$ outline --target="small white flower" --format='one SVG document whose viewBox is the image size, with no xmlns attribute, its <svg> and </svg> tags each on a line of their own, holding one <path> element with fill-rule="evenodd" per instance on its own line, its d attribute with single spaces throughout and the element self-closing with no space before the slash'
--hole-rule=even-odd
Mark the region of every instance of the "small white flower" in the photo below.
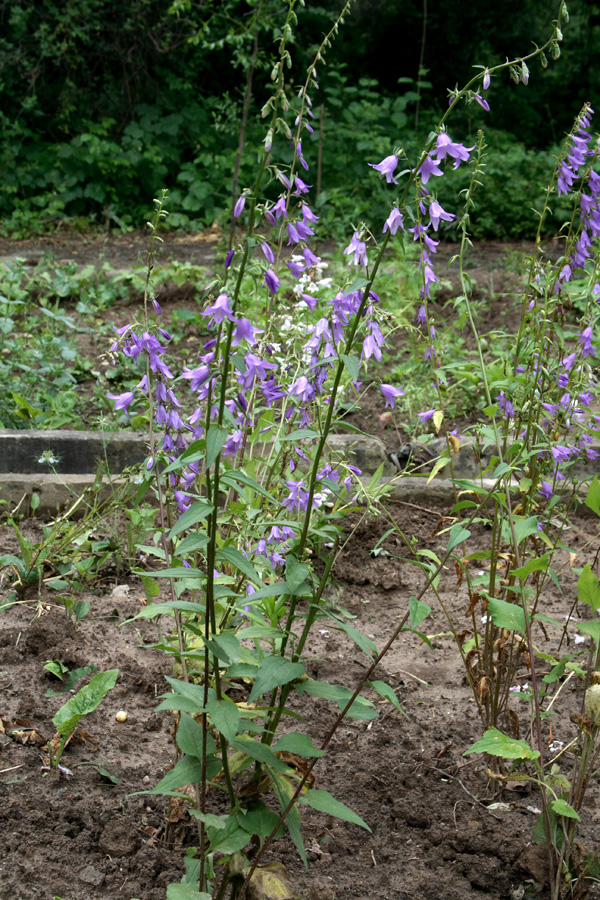
<svg viewBox="0 0 600 900">
<path fill-rule="evenodd" d="M 586 637 L 585 635 L 577 634 L 578 633 L 574 634 L 574 643 L 577 644 L 581 644 L 585 642 Z"/>
</svg>

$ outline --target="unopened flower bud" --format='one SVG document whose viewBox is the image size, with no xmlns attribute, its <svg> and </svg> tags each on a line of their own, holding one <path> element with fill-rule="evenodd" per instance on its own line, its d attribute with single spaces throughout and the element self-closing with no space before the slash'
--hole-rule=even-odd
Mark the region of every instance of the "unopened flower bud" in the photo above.
<svg viewBox="0 0 600 900">
<path fill-rule="evenodd" d="M 600 684 L 592 684 L 585 693 L 585 712 L 595 725 L 600 725 Z"/>
<path fill-rule="evenodd" d="M 541 64 L 543 68 L 547 68 L 548 66 L 548 62 L 547 58 L 543 52 L 541 54 L 540 60 L 541 58 Z"/>
<path fill-rule="evenodd" d="M 523 84 L 527 85 L 529 80 L 529 70 L 525 62 L 522 62 L 521 71 L 521 75 L 523 83 Z"/>
<path fill-rule="evenodd" d="M 551 49 L 552 57 L 555 61 L 556 60 L 560 57 L 561 52 L 559 47 L 558 42 L 553 42 Z"/>
</svg>

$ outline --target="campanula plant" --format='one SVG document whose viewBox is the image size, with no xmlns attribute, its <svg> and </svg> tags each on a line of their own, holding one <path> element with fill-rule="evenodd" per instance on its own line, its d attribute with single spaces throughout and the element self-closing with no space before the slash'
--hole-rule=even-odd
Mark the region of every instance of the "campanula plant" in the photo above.
<svg viewBox="0 0 600 900">
<path fill-rule="evenodd" d="M 424 358 L 430 365 L 435 405 L 418 413 L 422 423 L 446 434 L 447 450 L 435 467 L 449 466 L 462 438 L 446 429 L 444 398 L 448 380 L 429 299 L 436 281 L 435 257 L 443 224 L 459 221 L 464 241 L 459 261 L 467 317 L 470 289 L 463 265 L 475 189 L 484 169 L 484 140 L 468 147 L 448 130 L 447 122 L 459 103 L 476 103 L 486 111 L 491 80 L 504 70 L 527 82 L 531 60 L 559 53 L 560 19 L 546 45 L 527 56 L 477 74 L 462 90 L 451 90 L 449 108 L 415 161 L 397 147 L 380 162 L 366 161 L 396 194 L 387 218 L 374 230 L 360 222 L 348 228 L 346 281 L 334 286 L 309 244 L 317 217 L 311 204 L 307 147 L 314 128 L 313 97 L 318 89 L 317 68 L 348 7 L 326 37 L 296 97 L 288 97 L 285 76 L 295 12 L 290 0 L 272 73 L 273 90 L 262 111 L 268 126 L 255 180 L 234 199 L 233 217 L 244 229 L 244 238 L 227 250 L 221 274 L 209 288 L 202 313 L 207 333 L 196 363 L 179 374 L 169 362 L 170 333 L 160 325 L 161 308 L 152 294 L 151 275 L 158 227 L 166 215 L 164 195 L 156 204 L 143 309 L 139 320 L 117 329 L 112 353 L 121 352 L 139 368 L 139 380 L 131 390 L 110 397 L 126 413 L 145 405 L 150 419 L 146 480 L 156 494 L 161 522 L 153 545 L 142 548 L 155 558 L 158 569 L 139 571 L 150 603 L 140 616 L 172 615 L 175 629 L 164 645 L 176 660 L 176 676 L 160 708 L 176 711 L 179 760 L 151 793 L 167 794 L 185 787 L 198 825 L 199 855 L 183 880 L 198 898 L 240 896 L 260 875 L 263 854 L 284 823 L 305 862 L 299 810 L 303 803 L 368 828 L 357 814 L 314 785 L 312 769 L 345 714 L 367 720 L 377 713 L 359 691 L 403 628 L 416 628 L 431 609 L 421 600 L 426 590 L 436 591 L 440 575 L 450 558 L 468 582 L 473 602 L 487 603 L 490 637 L 474 633 L 472 649 L 460 647 L 485 723 L 497 720 L 504 680 L 486 675 L 487 655 L 499 653 L 497 634 L 519 630 L 535 676 L 531 626 L 537 588 L 551 573 L 549 551 L 542 566 L 530 562 L 554 525 L 553 491 L 578 453 L 586 453 L 589 422 L 581 412 L 593 346 L 593 321 L 581 328 L 574 352 L 550 353 L 550 330 L 568 271 L 554 279 L 534 266 L 524 306 L 524 324 L 508 353 L 504 379 L 489 385 L 481 356 L 488 407 L 476 440 L 493 449 L 489 483 L 455 483 L 456 499 L 446 549 L 441 555 L 415 551 L 428 580 L 381 652 L 322 602 L 347 516 L 360 498 L 372 503 L 380 473 L 364 488 L 357 468 L 327 447 L 340 402 L 358 390 L 365 371 L 381 360 L 386 334 L 375 283 L 387 247 L 393 240 L 417 245 L 420 301 L 417 318 Z M 366 677 L 354 691 L 308 678 L 302 659 L 312 626 L 322 616 L 332 617 L 372 661 Z M 320 749 L 303 732 L 289 731 L 292 694 L 324 697 L 338 703 L 340 715 Z M 581 172 L 590 186 L 588 238 L 594 221 L 595 183 L 581 142 L 589 110 L 573 132 L 579 142 L 558 172 L 564 187 Z M 436 181 L 459 166 L 471 166 L 472 177 L 462 213 L 444 208 L 435 195 Z M 488 519 L 488 503 L 494 510 L 492 551 L 468 551 L 472 524 Z M 562 268 L 585 265 L 589 244 L 575 227 Z M 478 586 L 468 564 L 485 557 L 490 563 L 488 587 Z M 401 403 L 406 386 L 386 383 L 380 386 L 388 407 Z M 568 387 L 578 396 L 574 409 L 564 396 L 549 419 L 541 411 Z M 277 200 L 264 200 L 264 187 L 279 183 L 283 189 Z M 370 686 L 397 705 L 392 689 L 375 680 Z M 512 497 L 515 474 L 522 497 L 515 508 Z M 574 422 L 577 437 L 562 437 Z M 155 601 L 164 583 L 169 598 Z M 255 297 L 246 296 L 249 278 Z"/>
</svg>

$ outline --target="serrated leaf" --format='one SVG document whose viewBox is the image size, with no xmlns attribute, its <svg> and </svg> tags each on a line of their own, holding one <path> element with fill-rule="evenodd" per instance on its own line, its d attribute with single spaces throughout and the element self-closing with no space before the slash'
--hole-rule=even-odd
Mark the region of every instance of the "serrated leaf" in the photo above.
<svg viewBox="0 0 600 900">
<path fill-rule="evenodd" d="M 233 633 L 227 632 L 216 636 L 207 643 L 208 650 L 227 664 L 231 664 L 239 659 L 241 650 L 241 646 L 237 637 Z"/>
<path fill-rule="evenodd" d="M 279 656 L 269 656 L 264 659 L 259 668 L 256 677 L 248 702 L 251 703 L 267 692 L 301 677 L 305 674 L 304 666 L 299 663 L 293 663 Z"/>
<path fill-rule="evenodd" d="M 523 635 L 526 631 L 525 613 L 521 607 L 507 602 L 498 598 L 490 598 L 488 608 L 493 622 L 496 627 L 517 631 Z"/>
<path fill-rule="evenodd" d="M 600 606 L 600 583 L 598 577 L 592 572 L 590 564 L 587 562 L 578 580 L 578 600 L 591 606 L 595 612 Z"/>
<path fill-rule="evenodd" d="M 232 815 L 229 819 L 224 828 L 214 829 L 208 828 L 207 835 L 210 841 L 210 851 L 227 854 L 231 854 L 243 849 L 250 840 L 250 835 L 238 823 L 236 817 Z"/>
<path fill-rule="evenodd" d="M 358 825 L 371 832 L 370 828 L 364 820 L 357 814 L 340 801 L 336 800 L 330 793 L 324 790 L 310 789 L 306 794 L 302 795 L 298 798 L 298 802 L 317 810 L 326 813 L 335 817 Z"/>
<path fill-rule="evenodd" d="M 113 669 L 96 675 L 56 713 L 52 721 L 59 733 L 63 736 L 70 734 L 75 728 L 82 717 L 94 711 L 107 694 L 115 686 L 118 675 L 118 669 Z"/>
<path fill-rule="evenodd" d="M 301 733 L 289 733 L 282 736 L 273 749 L 278 752 L 287 751 L 308 758 L 319 758 L 324 755 L 324 751 L 317 749 L 308 735 Z"/>
<path fill-rule="evenodd" d="M 205 501 L 196 501 L 181 515 L 168 534 L 168 539 L 171 540 L 179 534 L 202 521 L 206 520 L 213 510 L 213 505 Z"/>
<path fill-rule="evenodd" d="M 451 551 L 457 546 L 467 540 L 470 536 L 470 531 L 464 528 L 458 523 L 452 526 L 450 532 L 448 545 L 447 549 L 449 553 Z"/>
<path fill-rule="evenodd" d="M 574 808 L 563 799 L 558 798 L 552 801 L 551 806 L 556 814 L 580 821 L 580 817 Z"/>
<path fill-rule="evenodd" d="M 340 629 L 344 631 L 365 654 L 371 661 L 377 655 L 378 651 L 377 647 L 373 640 L 362 634 L 356 629 L 336 616 L 331 614 L 331 617 L 337 624 Z"/>
<path fill-rule="evenodd" d="M 507 759 L 537 759 L 540 755 L 538 751 L 534 750 L 523 740 L 518 740 L 507 736 L 494 727 L 490 727 L 484 734 L 481 739 L 469 748 L 463 755 L 467 755 L 473 753 L 485 753 Z"/>
</svg>

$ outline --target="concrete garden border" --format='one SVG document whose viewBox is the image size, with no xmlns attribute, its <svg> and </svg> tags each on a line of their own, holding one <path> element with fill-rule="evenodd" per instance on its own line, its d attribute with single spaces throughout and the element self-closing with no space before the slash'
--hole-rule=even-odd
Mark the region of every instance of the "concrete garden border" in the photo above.
<svg viewBox="0 0 600 900">
<path fill-rule="evenodd" d="M 23 430 L 0 430 L 0 500 L 8 501 L 10 510 L 20 504 L 20 512 L 30 509 L 33 492 L 39 496 L 38 513 L 52 514 L 73 504 L 76 497 L 93 486 L 99 464 L 105 461 L 108 471 L 122 484 L 120 476 L 125 468 L 141 463 L 147 456 L 145 435 L 129 432 L 87 432 L 71 430 L 47 431 Z M 383 480 L 394 482 L 391 499 L 418 504 L 438 505 L 450 502 L 455 495 L 446 466 L 428 483 L 429 472 L 420 477 L 408 476 L 399 477 L 396 467 L 389 459 L 383 442 L 377 438 L 350 434 L 331 436 L 327 443 L 334 458 L 342 457 L 362 470 L 364 478 L 369 479 L 383 462 Z M 487 457 L 478 462 L 471 441 L 464 440 L 452 461 L 455 478 L 478 480 L 488 463 L 493 447 Z M 590 481 L 594 475 L 600 476 L 600 456 L 592 465 L 577 464 L 575 474 L 583 481 Z M 436 454 L 446 445 L 444 439 L 437 439 L 427 446 Z M 44 453 L 50 453 L 58 461 L 52 465 L 56 472 L 49 471 L 49 465 L 42 461 Z M 482 490 L 490 487 L 492 482 L 485 478 L 481 483 Z"/>
</svg>

